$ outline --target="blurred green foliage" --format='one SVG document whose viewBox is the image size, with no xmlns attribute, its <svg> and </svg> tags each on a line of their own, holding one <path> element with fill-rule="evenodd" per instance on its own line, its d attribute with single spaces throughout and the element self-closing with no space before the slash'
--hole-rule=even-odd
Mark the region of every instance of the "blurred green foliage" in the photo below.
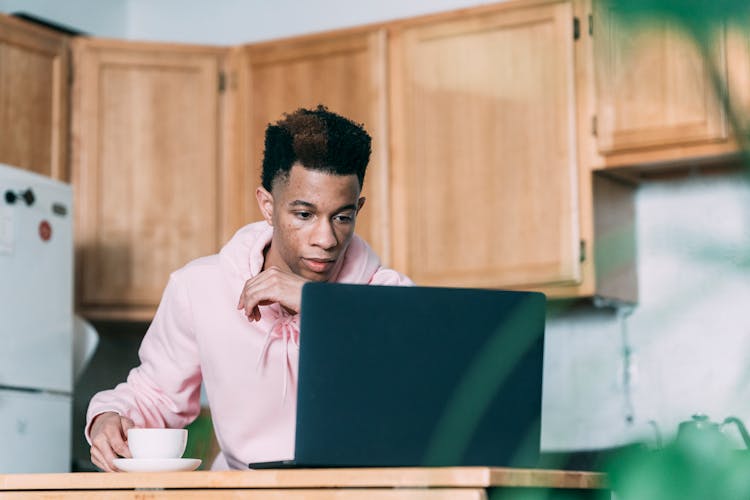
<svg viewBox="0 0 750 500">
<path fill-rule="evenodd" d="M 632 23 L 648 22 L 655 20 L 665 20 L 673 22 L 683 27 L 690 33 L 702 40 L 706 40 L 717 34 L 717 28 L 724 24 L 735 23 L 746 24 L 750 17 L 750 3 L 746 0 L 593 0 L 600 3 L 603 7 L 611 9 L 623 22 Z"/>
<path fill-rule="evenodd" d="M 685 439 L 679 439 L 658 450 L 650 450 L 643 446 L 634 446 L 615 457 L 609 465 L 608 472 L 611 486 L 620 500 L 695 500 L 720 499 L 725 500 L 750 498 L 750 456 L 749 452 L 732 449 L 728 442 L 711 433 L 700 433 Z"/>
<path fill-rule="evenodd" d="M 720 433 L 699 433 L 673 442 L 661 449 L 652 450 L 638 444 L 616 456 L 607 467 L 613 489 L 620 500 L 750 499 L 750 452 L 733 449 Z M 716 58 L 723 56 L 713 48 L 727 27 L 741 29 L 750 38 L 750 0 L 594 0 L 594 7 L 609 12 L 617 23 L 632 33 L 655 26 L 666 26 L 683 31 L 695 42 L 708 68 L 716 96 L 722 106 L 742 150 L 743 160 L 746 166 L 750 165 L 750 131 L 742 125 L 748 121 L 742 119 L 738 110 L 732 108 L 732 103 L 727 91 L 727 83 Z"/>
<path fill-rule="evenodd" d="M 212 421 L 210 413 L 207 409 L 203 409 L 198 417 L 191 424 L 187 426 L 188 434 L 188 441 L 186 446 L 186 450 L 183 456 L 187 458 L 198 458 L 202 460 L 199 470 L 209 470 L 211 465 L 219 450 L 218 445 L 215 440 Z"/>
</svg>

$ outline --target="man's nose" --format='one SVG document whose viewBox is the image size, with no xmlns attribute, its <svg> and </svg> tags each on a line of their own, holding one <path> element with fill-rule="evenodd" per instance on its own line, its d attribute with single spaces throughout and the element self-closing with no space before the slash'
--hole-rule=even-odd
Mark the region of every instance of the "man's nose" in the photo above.
<svg viewBox="0 0 750 500">
<path fill-rule="evenodd" d="M 326 249 L 330 249 L 336 246 L 338 242 L 331 221 L 322 219 L 316 224 L 312 236 L 312 245 Z"/>
</svg>

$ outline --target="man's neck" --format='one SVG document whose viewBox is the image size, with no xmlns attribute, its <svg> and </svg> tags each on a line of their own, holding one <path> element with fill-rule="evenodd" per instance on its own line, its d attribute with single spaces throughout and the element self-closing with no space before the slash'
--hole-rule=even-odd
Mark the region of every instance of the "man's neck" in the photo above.
<svg viewBox="0 0 750 500">
<path fill-rule="evenodd" d="M 287 272 L 291 272 L 291 271 L 285 261 L 274 250 L 272 241 L 263 249 L 263 259 L 264 259 L 261 271 L 264 271 L 270 268 L 275 266 L 277 268 Z"/>
<path fill-rule="evenodd" d="M 273 266 L 283 270 L 288 269 L 284 261 L 278 255 L 273 249 L 273 245 L 272 241 L 263 249 L 263 255 L 264 263 L 263 261 L 262 271 L 266 270 Z"/>
<path fill-rule="evenodd" d="M 269 259 L 268 257 L 272 242 L 269 242 L 264 248 L 262 252 L 263 258 L 263 264 L 261 270 L 262 271 L 264 271 L 268 269 L 272 264 L 269 263 Z"/>
</svg>

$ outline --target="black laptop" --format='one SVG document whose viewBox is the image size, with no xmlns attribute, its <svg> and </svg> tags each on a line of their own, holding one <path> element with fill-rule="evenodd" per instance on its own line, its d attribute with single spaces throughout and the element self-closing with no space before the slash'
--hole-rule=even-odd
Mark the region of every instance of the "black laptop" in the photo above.
<svg viewBox="0 0 750 500">
<path fill-rule="evenodd" d="M 307 283 L 303 288 L 302 298 L 295 448 L 294 460 L 248 464 L 250 468 L 310 467 L 460 466 L 537 466 L 539 455 L 545 312 L 545 296 L 541 293 L 474 289 Z"/>
</svg>

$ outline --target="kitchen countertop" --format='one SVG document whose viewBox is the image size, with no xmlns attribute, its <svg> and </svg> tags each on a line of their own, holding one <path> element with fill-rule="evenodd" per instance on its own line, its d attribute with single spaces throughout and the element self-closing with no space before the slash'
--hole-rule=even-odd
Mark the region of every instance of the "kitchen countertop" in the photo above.
<svg viewBox="0 0 750 500">
<path fill-rule="evenodd" d="M 486 498 L 486 490 L 490 488 L 524 488 L 598 490 L 606 488 L 605 476 L 599 473 L 555 470 L 476 467 L 438 467 L 434 468 L 371 468 L 223 471 L 170 472 L 162 473 L 80 473 L 58 474 L 12 474 L 0 475 L 0 498 L 24 498 L 44 492 L 68 493 L 76 498 L 97 497 L 105 491 L 115 493 L 117 498 L 143 498 L 144 490 L 148 491 L 148 498 L 198 495 L 200 491 L 209 496 L 249 497 L 272 494 L 303 498 L 348 498 L 347 493 L 353 498 L 371 497 L 376 498 Z"/>
</svg>

